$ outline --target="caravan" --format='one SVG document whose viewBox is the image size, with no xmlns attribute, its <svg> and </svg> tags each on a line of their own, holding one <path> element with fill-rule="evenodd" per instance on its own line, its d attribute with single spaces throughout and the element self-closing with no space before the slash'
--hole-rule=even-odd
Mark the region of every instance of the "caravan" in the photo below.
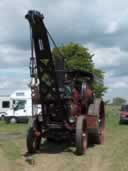
<svg viewBox="0 0 128 171">
<path fill-rule="evenodd" d="M 2 119 L 3 120 L 7 114 L 7 112 L 11 107 L 12 104 L 9 96 L 0 96 L 0 119 Z"/>
<path fill-rule="evenodd" d="M 32 114 L 32 108 L 31 95 L 31 91 L 29 90 L 23 90 L 19 91 L 16 91 L 11 94 L 10 98 L 11 104 L 12 102 L 12 107 L 5 113 L 7 113 L 5 117 L 5 119 L 6 121 L 11 123 L 22 122 L 28 122 L 30 116 L 31 118 Z"/>
</svg>

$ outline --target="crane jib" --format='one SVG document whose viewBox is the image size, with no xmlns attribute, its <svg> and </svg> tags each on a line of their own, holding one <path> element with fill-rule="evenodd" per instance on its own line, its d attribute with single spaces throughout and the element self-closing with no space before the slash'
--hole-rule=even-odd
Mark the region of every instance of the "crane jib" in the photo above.
<svg viewBox="0 0 128 171">
<path fill-rule="evenodd" d="M 43 21 L 44 18 L 43 15 L 36 11 L 29 11 L 25 17 L 29 22 L 31 30 L 31 39 L 32 55 L 34 55 L 33 50 L 34 48 L 35 56 L 35 57 L 32 57 L 32 62 L 34 61 L 33 58 L 35 58 L 37 64 L 33 66 L 35 67 L 31 66 L 33 70 L 35 69 L 37 73 L 34 77 L 38 77 L 39 81 L 39 91 L 41 103 L 43 105 L 51 102 L 48 101 L 53 101 L 57 104 L 55 104 L 56 110 L 64 110 L 64 108 L 61 102 L 61 92 L 63 89 L 64 83 L 63 85 L 64 77 L 64 61 L 60 61 L 61 65 L 55 66 L 51 51 L 48 37 L 48 33 Z M 59 70 L 61 70 L 62 71 L 58 73 Z M 63 113 L 62 111 L 58 113 Z M 33 73 L 32 70 L 31 73 Z M 35 68 L 36 65 L 36 69 Z"/>
</svg>

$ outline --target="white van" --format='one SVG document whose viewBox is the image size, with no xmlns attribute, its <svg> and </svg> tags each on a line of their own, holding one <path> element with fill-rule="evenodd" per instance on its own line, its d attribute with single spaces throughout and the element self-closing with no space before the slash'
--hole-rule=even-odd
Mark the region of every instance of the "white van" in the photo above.
<svg viewBox="0 0 128 171">
<path fill-rule="evenodd" d="M 10 97 L 11 103 L 12 101 L 12 105 L 11 109 L 10 109 L 6 112 L 7 114 L 5 117 L 5 119 L 6 121 L 11 123 L 22 122 L 28 122 L 30 116 L 31 118 L 32 114 L 32 108 L 31 91 L 29 90 L 20 90 L 13 92 Z"/>
<path fill-rule="evenodd" d="M 11 108 L 12 104 L 12 103 L 9 96 L 0 96 L 0 119 L 5 119 L 3 118 L 7 115 L 7 111 Z"/>
</svg>

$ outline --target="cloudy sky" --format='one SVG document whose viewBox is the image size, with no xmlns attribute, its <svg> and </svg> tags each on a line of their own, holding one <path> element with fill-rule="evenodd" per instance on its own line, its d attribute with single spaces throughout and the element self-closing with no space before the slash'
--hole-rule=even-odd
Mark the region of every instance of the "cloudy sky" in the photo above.
<svg viewBox="0 0 128 171">
<path fill-rule="evenodd" d="M 128 24 L 127 20 L 128 14 L 128 1 L 126 0 L 65 0 L 25 0 L 27 1 L 19 0 L 0 0 L 0 46 L 0 94 L 10 94 L 13 90 L 26 88 L 26 86 L 30 79 L 28 66 L 29 64 L 30 51 L 29 30 L 28 22 L 25 20 L 24 16 L 29 9 L 35 9 L 40 11 L 44 14 L 45 18 L 45 22 L 49 31 L 52 35 L 56 41 L 58 45 L 70 42 L 74 42 L 79 43 L 89 48 L 91 53 L 95 54 L 94 59 L 95 65 L 99 68 L 105 71 L 105 85 L 110 88 L 105 96 L 106 99 L 111 99 L 112 97 L 119 96 L 124 97 L 128 100 L 128 30 Z"/>
</svg>

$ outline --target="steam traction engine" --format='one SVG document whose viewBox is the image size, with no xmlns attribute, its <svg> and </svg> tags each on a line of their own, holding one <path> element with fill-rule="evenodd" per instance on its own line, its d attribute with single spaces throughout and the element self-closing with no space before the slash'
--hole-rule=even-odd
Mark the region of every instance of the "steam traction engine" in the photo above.
<svg viewBox="0 0 128 171">
<path fill-rule="evenodd" d="M 45 26 L 43 21 L 44 17 L 40 12 L 36 11 L 29 11 L 25 17 L 29 22 L 30 26 L 31 38 L 31 47 L 32 53 L 30 65 L 31 77 L 32 79 L 31 84 L 32 100 L 33 122 L 31 127 L 29 128 L 27 136 L 27 148 L 29 153 L 35 152 L 40 148 L 41 138 L 44 137 L 49 140 L 65 140 L 71 142 L 76 146 L 76 152 L 79 154 L 84 154 L 86 151 L 88 143 L 88 139 L 92 139 L 94 143 L 102 144 L 104 140 L 104 122 L 105 120 L 104 103 L 101 99 L 95 99 L 91 88 L 91 84 L 94 78 L 91 73 L 80 70 L 64 71 L 64 59 L 60 57 L 60 58 L 55 60 L 52 55 L 50 48 L 49 41 L 48 37 L 52 38 L 51 37 Z M 39 111 L 39 106 L 41 106 L 40 114 Z"/>
</svg>

